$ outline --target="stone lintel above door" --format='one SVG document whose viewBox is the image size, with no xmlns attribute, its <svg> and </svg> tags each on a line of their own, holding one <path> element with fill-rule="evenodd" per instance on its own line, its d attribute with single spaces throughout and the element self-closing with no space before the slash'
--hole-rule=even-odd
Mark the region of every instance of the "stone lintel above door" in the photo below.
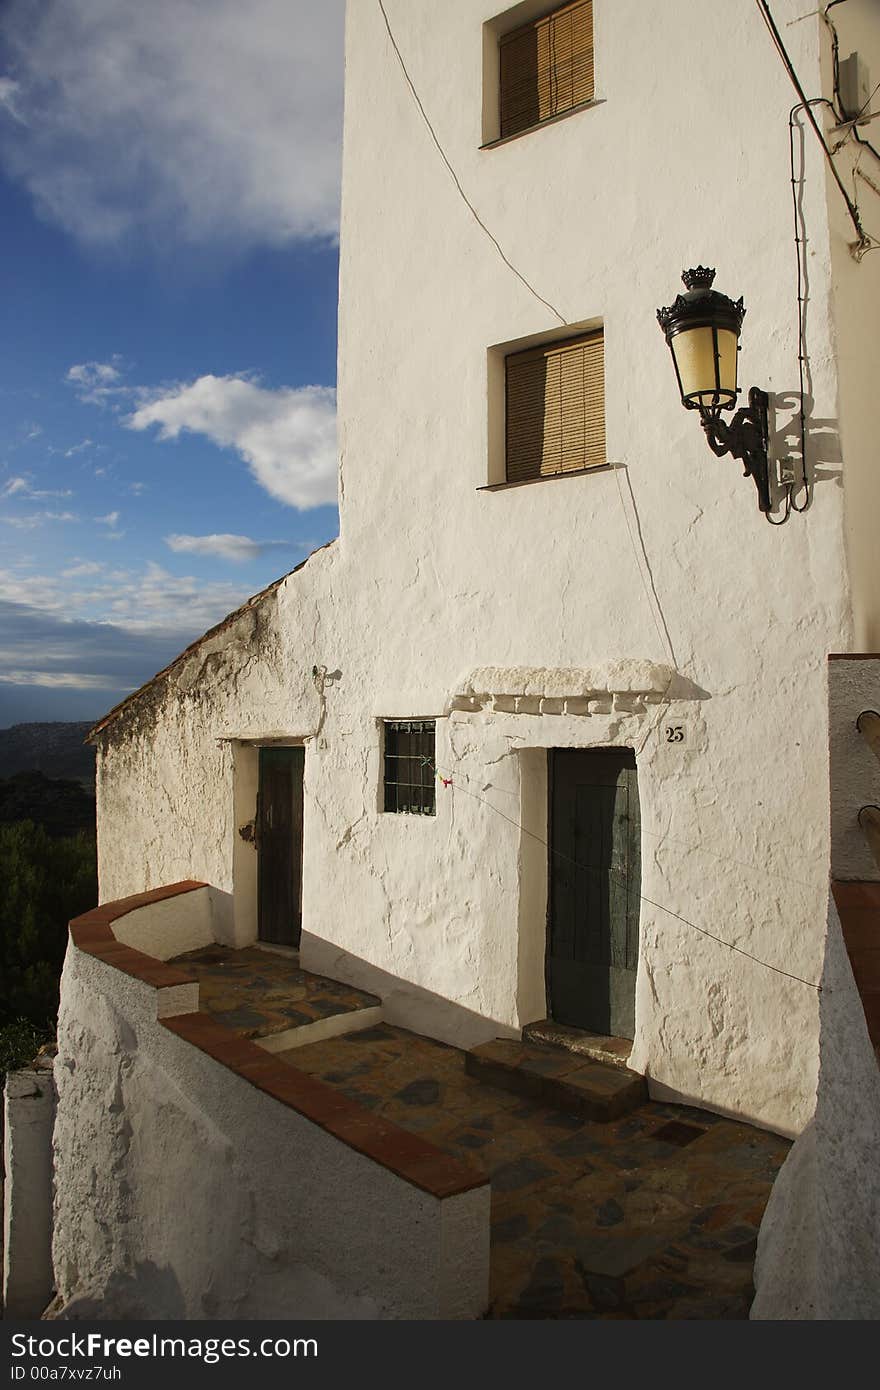
<svg viewBox="0 0 880 1390">
<path fill-rule="evenodd" d="M 708 699 L 709 693 L 668 665 L 641 659 L 616 659 L 586 667 L 486 666 L 475 668 L 461 677 L 447 702 L 447 712 L 497 711 L 502 713 L 587 715 L 617 712 L 638 713 L 650 706 L 673 700 L 690 701 Z"/>
</svg>

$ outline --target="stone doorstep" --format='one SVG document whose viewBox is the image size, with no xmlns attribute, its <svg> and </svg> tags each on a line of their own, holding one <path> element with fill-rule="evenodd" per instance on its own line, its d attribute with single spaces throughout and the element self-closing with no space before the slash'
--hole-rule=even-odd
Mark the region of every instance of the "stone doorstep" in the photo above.
<svg viewBox="0 0 880 1390">
<path fill-rule="evenodd" d="M 253 1041 L 265 1051 L 275 1054 L 350 1033 L 364 1030 L 383 1022 L 383 1011 L 380 1004 L 326 1017 L 313 1022 L 296 1026 L 277 1033 L 254 1037 Z"/>
<path fill-rule="evenodd" d="M 546 1045 L 505 1039 L 497 1039 L 469 1050 L 464 1058 L 467 1074 L 478 1080 L 596 1122 L 610 1122 L 637 1108 L 649 1099 L 645 1078 L 620 1065 L 586 1059 L 582 1056 Z"/>
<path fill-rule="evenodd" d="M 594 1034 L 547 1018 L 530 1024 L 523 1028 L 523 1040 L 545 1046 L 564 1050 L 584 1058 L 626 1069 L 633 1045 L 631 1039 Z"/>
</svg>

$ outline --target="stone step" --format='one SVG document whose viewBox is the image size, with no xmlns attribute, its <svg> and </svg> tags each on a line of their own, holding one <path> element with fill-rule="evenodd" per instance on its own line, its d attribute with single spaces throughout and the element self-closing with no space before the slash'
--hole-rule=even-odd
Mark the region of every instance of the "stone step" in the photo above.
<svg viewBox="0 0 880 1390">
<path fill-rule="evenodd" d="M 589 1059 L 626 1069 L 633 1045 L 631 1039 L 595 1034 L 547 1018 L 527 1025 L 523 1030 L 523 1041 L 560 1048 L 585 1059 Z"/>
<path fill-rule="evenodd" d="M 621 1066 L 589 1060 L 568 1051 L 541 1044 L 505 1039 L 497 1039 L 476 1047 L 466 1053 L 465 1064 L 467 1073 L 476 1079 L 592 1121 L 610 1122 L 635 1109 L 649 1099 L 644 1077 Z"/>
<path fill-rule="evenodd" d="M 381 1003 L 371 1006 L 362 1006 L 273 1033 L 264 1033 L 253 1038 L 255 1043 L 269 1053 L 276 1054 L 334 1037 L 371 1028 L 382 1022 L 384 1017 Z"/>
</svg>

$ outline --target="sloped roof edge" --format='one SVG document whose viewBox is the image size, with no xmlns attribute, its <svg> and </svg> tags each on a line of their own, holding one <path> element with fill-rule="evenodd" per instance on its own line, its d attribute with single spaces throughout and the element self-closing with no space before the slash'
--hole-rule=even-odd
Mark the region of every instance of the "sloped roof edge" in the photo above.
<svg viewBox="0 0 880 1390">
<path fill-rule="evenodd" d="M 334 538 L 317 548 L 295 567 L 246 600 L 241 606 L 229 614 L 217 624 L 202 634 L 148 681 L 117 704 L 89 730 L 84 742 L 91 743 L 102 732 L 158 682 L 172 671 L 207 640 L 215 637 L 231 626 L 247 612 L 255 607 L 274 592 L 288 579 L 303 569 L 315 555 L 333 545 L 338 538 Z"/>
</svg>

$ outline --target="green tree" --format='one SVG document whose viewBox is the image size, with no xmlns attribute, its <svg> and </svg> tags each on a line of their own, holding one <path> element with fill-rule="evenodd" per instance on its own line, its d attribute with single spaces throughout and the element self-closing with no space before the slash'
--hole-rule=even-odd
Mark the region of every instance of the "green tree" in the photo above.
<svg viewBox="0 0 880 1390">
<path fill-rule="evenodd" d="M 25 1020 L 38 1027 L 54 1026 L 58 1004 L 58 986 L 68 938 L 68 920 L 95 905 L 97 898 L 95 835 L 84 830 L 72 837 L 50 837 L 43 827 L 28 820 L 0 826 L 0 1025 Z"/>
</svg>

